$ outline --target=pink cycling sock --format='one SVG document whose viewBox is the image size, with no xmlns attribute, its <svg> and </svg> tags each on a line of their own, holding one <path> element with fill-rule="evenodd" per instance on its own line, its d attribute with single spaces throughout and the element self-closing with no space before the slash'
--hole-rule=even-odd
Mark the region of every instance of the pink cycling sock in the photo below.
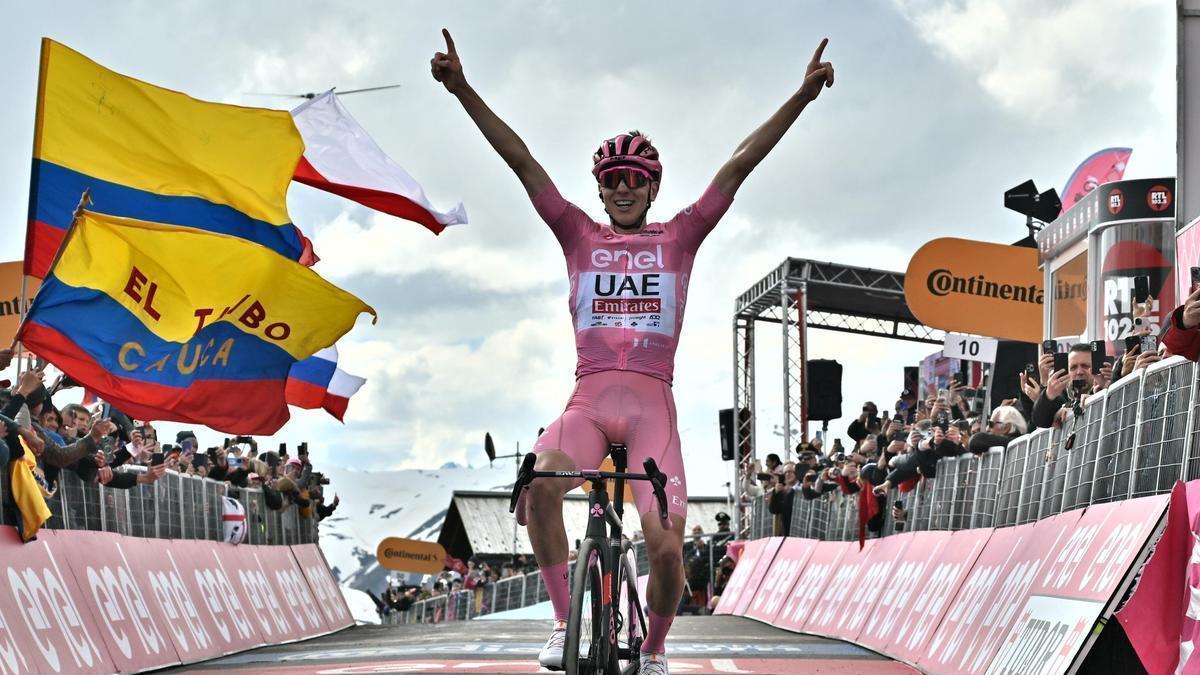
<svg viewBox="0 0 1200 675">
<path fill-rule="evenodd" d="M 640 650 L 643 653 L 665 653 L 665 640 L 674 619 L 674 615 L 665 617 L 660 615 L 649 609 L 647 621 L 647 634 Z"/>
<path fill-rule="evenodd" d="M 570 593 L 568 585 L 568 562 L 565 561 L 559 564 L 541 567 L 540 571 L 552 605 L 556 621 L 567 621 L 570 605 Z"/>
</svg>

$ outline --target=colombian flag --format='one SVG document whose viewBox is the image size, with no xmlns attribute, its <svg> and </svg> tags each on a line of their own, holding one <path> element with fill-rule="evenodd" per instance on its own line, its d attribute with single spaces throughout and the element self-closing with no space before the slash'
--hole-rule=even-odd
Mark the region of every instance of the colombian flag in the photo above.
<svg viewBox="0 0 1200 675">
<path fill-rule="evenodd" d="M 333 343 L 352 328 L 360 312 L 376 312 L 354 296 L 328 283 L 312 270 L 259 245 L 229 235 L 84 211 L 72 229 L 34 300 L 18 340 L 72 378 L 134 418 L 202 424 L 229 434 L 271 435 L 289 419 L 284 391 L 291 366 Z"/>
<path fill-rule="evenodd" d="M 49 39 L 43 38 L 25 255 L 25 273 L 40 278 L 45 277 L 85 189 L 91 189 L 92 211 L 157 223 L 190 227 L 249 240 L 292 260 L 311 261 L 311 246 L 291 222 L 286 207 L 286 191 L 305 147 L 288 112 L 211 103 L 120 75 Z"/>
</svg>

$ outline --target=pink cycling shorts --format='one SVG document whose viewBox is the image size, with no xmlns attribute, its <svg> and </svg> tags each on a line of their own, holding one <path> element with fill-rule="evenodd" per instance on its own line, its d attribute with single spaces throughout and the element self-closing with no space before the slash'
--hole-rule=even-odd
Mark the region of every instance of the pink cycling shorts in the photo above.
<svg viewBox="0 0 1200 675">
<path fill-rule="evenodd" d="M 563 414 L 544 431 L 532 449 L 535 454 L 550 449 L 560 449 L 573 460 L 577 470 L 597 469 L 607 454 L 609 443 L 624 443 L 628 450 L 628 472 L 641 474 L 645 458 L 652 457 L 667 477 L 665 488 L 668 511 L 686 520 L 687 506 L 686 478 L 682 461 L 676 411 L 671 387 L 664 381 L 648 375 L 628 370 L 606 370 L 581 376 Z M 630 483 L 639 514 L 658 512 L 650 482 L 640 480 Z"/>
</svg>

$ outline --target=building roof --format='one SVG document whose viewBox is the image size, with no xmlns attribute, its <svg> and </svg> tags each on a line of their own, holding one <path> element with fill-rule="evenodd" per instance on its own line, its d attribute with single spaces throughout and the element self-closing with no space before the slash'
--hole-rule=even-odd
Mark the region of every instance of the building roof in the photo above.
<svg viewBox="0 0 1200 675">
<path fill-rule="evenodd" d="M 438 540 L 450 555 L 465 560 L 471 556 L 513 554 L 513 539 L 515 518 L 508 510 L 511 494 L 507 492 L 455 491 Z M 716 513 L 730 510 L 726 499 L 719 497 L 690 497 L 688 505 L 687 532 L 697 523 L 708 533 L 716 530 Z M 564 499 L 564 520 L 569 546 L 584 536 L 587 520 L 588 498 L 577 491 L 573 491 Z M 632 504 L 627 504 L 624 516 L 625 534 L 631 538 L 641 531 L 640 520 Z M 533 553 L 525 527 L 517 527 L 516 532 L 516 553 L 529 555 Z"/>
</svg>

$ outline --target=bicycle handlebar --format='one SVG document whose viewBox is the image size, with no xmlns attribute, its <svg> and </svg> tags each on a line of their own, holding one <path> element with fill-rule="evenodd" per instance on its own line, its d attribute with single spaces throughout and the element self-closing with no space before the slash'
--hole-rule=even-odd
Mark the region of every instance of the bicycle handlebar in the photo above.
<svg viewBox="0 0 1200 675">
<path fill-rule="evenodd" d="M 523 462 L 518 471 L 517 479 L 513 489 L 510 501 L 510 513 L 514 513 L 520 496 L 521 490 L 525 488 L 532 479 L 536 457 L 535 453 L 528 453 L 524 458 Z"/>
<path fill-rule="evenodd" d="M 616 479 L 633 480 L 646 480 L 651 483 L 656 500 L 660 517 L 665 529 L 669 529 L 669 522 L 665 489 L 667 478 L 665 473 L 661 472 L 652 458 L 647 458 L 643 463 L 645 474 L 622 473 L 593 470 L 561 471 L 538 471 L 533 468 L 536 461 L 536 454 L 530 453 L 525 456 L 514 485 L 510 501 L 510 513 L 514 513 L 522 490 L 526 489 L 533 480 L 539 478 L 577 478 L 593 481 Z"/>
<path fill-rule="evenodd" d="M 669 529 L 670 521 L 669 522 L 665 490 L 665 486 L 667 479 L 667 475 L 659 470 L 655 461 L 651 458 L 646 458 L 643 464 L 647 477 L 651 482 L 658 505 L 660 519 L 664 525 L 664 529 Z"/>
</svg>

